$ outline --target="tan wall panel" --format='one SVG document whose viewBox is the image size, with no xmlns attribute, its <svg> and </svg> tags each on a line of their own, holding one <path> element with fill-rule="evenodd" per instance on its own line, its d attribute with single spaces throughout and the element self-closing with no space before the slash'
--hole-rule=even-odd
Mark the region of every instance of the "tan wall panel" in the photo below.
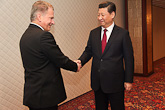
<svg viewBox="0 0 165 110">
<path fill-rule="evenodd" d="M 153 61 L 155 61 L 164 57 L 165 57 L 165 8 L 162 8 L 154 6 L 152 7 L 153 9 Z"/>
<path fill-rule="evenodd" d="M 143 73 L 143 54 L 142 49 L 143 51 L 142 42 L 142 5 L 141 0 L 135 0 L 137 1 L 132 0 L 128 0 L 128 27 L 130 34 L 130 38 L 131 36 L 134 51 L 135 65 L 135 73 Z"/>
</svg>

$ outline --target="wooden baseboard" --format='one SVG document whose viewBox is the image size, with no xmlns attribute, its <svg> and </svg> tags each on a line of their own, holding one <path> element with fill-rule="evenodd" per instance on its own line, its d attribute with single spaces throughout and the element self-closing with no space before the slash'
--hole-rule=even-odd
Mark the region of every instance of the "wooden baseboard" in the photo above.
<svg viewBox="0 0 165 110">
<path fill-rule="evenodd" d="M 148 77 L 153 74 L 154 74 L 154 70 L 152 71 L 151 72 L 146 74 L 140 73 L 134 73 L 134 77 L 135 76 Z M 155 66 L 161 63 L 165 60 L 165 57 L 161 58 L 153 62 L 154 66 Z"/>
<path fill-rule="evenodd" d="M 153 62 L 155 66 L 156 65 L 162 63 L 165 59 L 165 57 L 161 58 Z"/>
<path fill-rule="evenodd" d="M 151 72 L 146 74 L 138 73 L 134 73 L 134 76 L 139 76 L 144 77 L 148 77 L 154 73 L 154 71 Z"/>
</svg>

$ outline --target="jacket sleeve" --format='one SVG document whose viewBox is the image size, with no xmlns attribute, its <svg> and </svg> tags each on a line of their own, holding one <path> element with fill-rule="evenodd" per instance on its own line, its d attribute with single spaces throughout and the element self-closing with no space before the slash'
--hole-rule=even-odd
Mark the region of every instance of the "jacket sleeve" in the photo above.
<svg viewBox="0 0 165 110">
<path fill-rule="evenodd" d="M 66 56 L 63 54 L 58 45 L 57 45 L 53 36 L 50 32 L 44 32 L 44 33 L 41 38 L 40 41 L 41 47 L 44 54 L 48 57 L 50 61 L 54 63 L 57 67 L 72 71 L 75 71 L 76 73 L 77 69 L 77 64 L 71 60 Z"/>
<path fill-rule="evenodd" d="M 81 60 L 82 66 L 84 65 L 91 59 L 92 55 L 92 49 L 91 36 L 91 31 L 90 34 L 87 44 L 87 45 L 84 51 L 80 57 L 79 60 Z"/>
<path fill-rule="evenodd" d="M 127 33 L 125 33 L 123 40 L 123 52 L 124 56 L 125 68 L 125 82 L 129 82 L 132 83 L 133 81 L 134 66 L 134 60 L 133 49 L 131 40 L 129 34 L 128 30 Z"/>
</svg>

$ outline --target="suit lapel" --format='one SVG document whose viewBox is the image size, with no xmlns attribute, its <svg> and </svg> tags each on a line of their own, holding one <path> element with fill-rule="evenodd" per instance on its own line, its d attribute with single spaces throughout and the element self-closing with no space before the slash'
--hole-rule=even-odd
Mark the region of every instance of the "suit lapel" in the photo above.
<svg viewBox="0 0 165 110">
<path fill-rule="evenodd" d="M 118 33 L 118 30 L 116 24 L 113 29 L 110 37 L 108 41 L 104 51 L 102 55 L 104 55 L 110 47 L 112 43 L 116 37 Z"/>
<path fill-rule="evenodd" d="M 95 36 L 95 40 L 96 44 L 95 45 L 97 49 L 98 54 L 101 56 L 102 55 L 101 42 L 101 25 L 96 31 Z"/>
</svg>

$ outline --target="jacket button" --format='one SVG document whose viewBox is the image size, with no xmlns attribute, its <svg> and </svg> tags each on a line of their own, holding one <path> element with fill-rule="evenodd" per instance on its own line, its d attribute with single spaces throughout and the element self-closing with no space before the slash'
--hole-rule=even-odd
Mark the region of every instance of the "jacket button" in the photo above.
<svg viewBox="0 0 165 110">
<path fill-rule="evenodd" d="M 103 61 L 103 59 L 100 60 Z"/>
<path fill-rule="evenodd" d="M 100 69 L 97 71 L 100 72 Z"/>
</svg>

